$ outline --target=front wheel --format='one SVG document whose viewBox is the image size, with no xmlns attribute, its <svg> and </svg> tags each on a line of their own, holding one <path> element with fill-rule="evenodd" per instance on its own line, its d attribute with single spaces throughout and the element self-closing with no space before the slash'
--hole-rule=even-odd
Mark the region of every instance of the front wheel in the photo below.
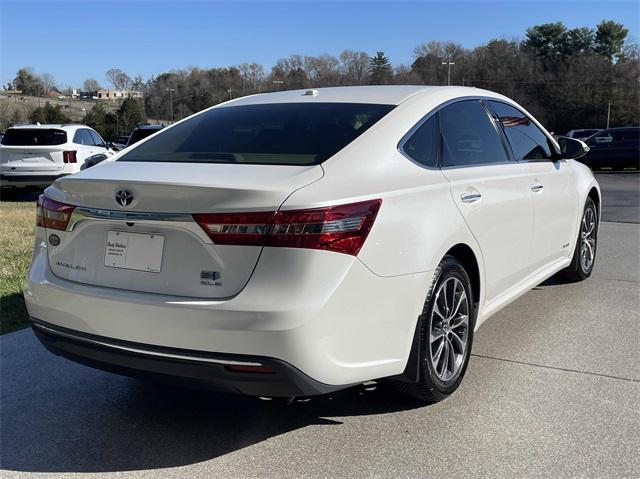
<svg viewBox="0 0 640 479">
<path fill-rule="evenodd" d="M 571 264 L 566 268 L 560 272 L 561 276 L 571 281 L 583 281 L 591 275 L 595 261 L 597 244 L 598 220 L 597 209 L 593 200 L 589 197 L 585 204 L 582 216 L 577 240 Z"/>
<path fill-rule="evenodd" d="M 429 402 L 435 402 L 445 399 L 457 389 L 463 378 L 468 364 L 472 342 L 476 311 L 470 280 L 463 266 L 455 257 L 445 256 L 436 270 L 432 287 L 426 299 L 422 314 L 419 318 L 420 336 L 420 378 L 417 383 L 399 382 L 394 383 L 401 392 L 417 399 Z"/>
</svg>

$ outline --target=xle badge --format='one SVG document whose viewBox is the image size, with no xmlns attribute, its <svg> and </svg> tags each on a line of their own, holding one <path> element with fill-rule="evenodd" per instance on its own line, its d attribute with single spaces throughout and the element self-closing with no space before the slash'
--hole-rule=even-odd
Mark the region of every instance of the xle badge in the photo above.
<svg viewBox="0 0 640 479">
<path fill-rule="evenodd" d="M 221 276 L 220 272 L 214 271 L 201 271 L 200 280 L 200 285 L 211 286 L 221 286 L 222 284 L 220 280 Z"/>
</svg>

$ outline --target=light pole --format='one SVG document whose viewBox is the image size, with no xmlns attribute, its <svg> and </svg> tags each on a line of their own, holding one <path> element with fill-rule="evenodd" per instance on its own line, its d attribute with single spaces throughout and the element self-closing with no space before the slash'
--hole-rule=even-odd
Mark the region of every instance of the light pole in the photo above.
<svg viewBox="0 0 640 479">
<path fill-rule="evenodd" d="M 170 92 L 170 118 L 172 123 L 174 119 L 173 108 L 173 103 L 172 94 L 175 90 L 175 89 L 170 87 L 165 90 Z"/>
<path fill-rule="evenodd" d="M 232 91 L 230 88 L 227 90 L 229 94 L 229 100 L 233 99 L 232 98 Z"/>
<path fill-rule="evenodd" d="M 447 58 L 447 61 L 443 61 L 442 64 L 444 65 L 448 65 L 448 76 L 447 85 L 450 86 L 451 76 L 451 66 L 454 65 L 455 65 L 455 63 L 451 61 L 451 57 L 449 55 Z"/>
<path fill-rule="evenodd" d="M 609 129 L 610 123 L 610 115 L 611 107 L 611 103 L 609 100 L 608 105 L 607 116 L 606 129 Z"/>
<path fill-rule="evenodd" d="M 277 91 L 279 91 L 280 87 L 280 85 L 284 83 L 284 81 L 278 80 L 272 80 L 272 84 L 273 83 L 277 85 Z"/>
</svg>

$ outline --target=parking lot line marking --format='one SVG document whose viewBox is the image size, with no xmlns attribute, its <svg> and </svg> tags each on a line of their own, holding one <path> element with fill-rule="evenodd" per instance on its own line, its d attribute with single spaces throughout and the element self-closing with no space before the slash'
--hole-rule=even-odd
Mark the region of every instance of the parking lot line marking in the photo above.
<svg viewBox="0 0 640 479">
<path fill-rule="evenodd" d="M 562 371 L 595 376 L 603 377 L 613 379 L 621 380 L 631 382 L 640 383 L 640 379 L 627 378 L 623 377 L 591 372 L 545 365 L 516 360 L 495 357 L 479 354 L 471 353 L 470 356 L 507 362 L 531 366 Z"/>
</svg>

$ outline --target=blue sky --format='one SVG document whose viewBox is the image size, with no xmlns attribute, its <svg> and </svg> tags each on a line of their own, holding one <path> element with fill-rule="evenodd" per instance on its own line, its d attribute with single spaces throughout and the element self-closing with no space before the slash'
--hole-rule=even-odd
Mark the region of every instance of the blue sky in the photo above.
<svg viewBox="0 0 640 479">
<path fill-rule="evenodd" d="M 594 26 L 605 18 L 623 22 L 637 42 L 640 19 L 639 2 L 635 1 L 556 1 L 390 2 L 381 1 L 319 2 L 241 2 L 144 0 L 132 1 L 52 0 L 45 2 L 0 0 L 0 81 L 5 85 L 21 66 L 31 66 L 38 72 L 50 72 L 61 85 L 81 86 L 84 79 L 92 76 L 105 85 L 104 72 L 110 68 L 121 68 L 132 77 L 139 74 L 145 78 L 173 69 L 191 66 L 206 67 L 227 66 L 254 61 L 263 64 L 267 72 L 277 59 L 293 53 L 315 55 L 326 53 L 337 55 L 344 49 L 362 50 L 372 54 L 379 50 L 385 51 L 394 65 L 411 63 L 413 50 L 419 44 L 432 40 L 451 40 L 470 48 L 497 37 L 522 37 L 527 27 L 538 23 L 562 21 L 569 27 Z"/>
</svg>

